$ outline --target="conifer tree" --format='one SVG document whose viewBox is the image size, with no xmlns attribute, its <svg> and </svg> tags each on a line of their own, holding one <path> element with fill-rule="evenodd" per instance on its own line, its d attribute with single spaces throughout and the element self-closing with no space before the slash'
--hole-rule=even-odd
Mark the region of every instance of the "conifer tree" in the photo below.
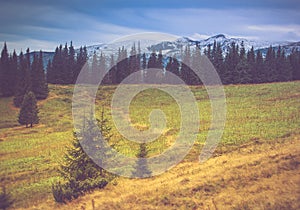
<svg viewBox="0 0 300 210">
<path fill-rule="evenodd" d="M 103 77 L 105 76 L 107 72 L 106 57 L 102 52 L 101 52 L 99 60 L 98 69 L 99 67 L 99 74 L 102 78 Z M 106 80 L 102 81 L 107 84 L 108 82 L 109 81 L 104 81 Z M 109 79 L 107 76 L 106 79 Z"/>
<path fill-rule="evenodd" d="M 142 61 L 141 65 L 142 71 L 142 80 L 141 78 L 142 82 L 145 82 L 146 72 L 147 72 L 146 67 L 147 69 L 147 62 L 146 55 L 144 52 L 142 55 Z"/>
<path fill-rule="evenodd" d="M 31 92 L 26 93 L 26 94 L 24 97 L 18 118 L 18 122 L 22 125 L 26 125 L 27 128 L 29 124 L 31 128 L 34 125 L 32 124 L 37 124 L 39 121 L 38 115 L 38 111 L 37 102 L 34 93 L 30 91 Z"/>
<path fill-rule="evenodd" d="M 27 53 L 25 57 L 22 52 L 22 50 L 19 56 L 19 72 L 17 76 L 17 83 L 16 88 L 15 95 L 13 100 L 16 107 L 20 107 L 22 104 L 25 94 L 31 90 L 31 83 L 30 66 L 27 66 L 31 64 L 27 60 L 29 57 L 29 49 L 27 49 Z"/>
<path fill-rule="evenodd" d="M 48 86 L 46 82 L 45 74 L 43 64 L 43 55 L 41 50 L 38 57 L 36 54 L 34 54 L 31 71 L 31 77 L 32 89 L 31 89 L 34 93 L 36 97 L 38 100 L 42 99 L 46 99 L 48 95 Z"/>
<path fill-rule="evenodd" d="M 257 68 L 256 70 L 255 65 L 255 54 L 253 46 L 252 46 L 250 50 L 249 52 L 248 50 L 247 57 L 247 62 L 249 66 L 249 73 L 251 76 L 251 81 L 248 82 L 255 83 L 256 83 L 256 80 L 258 76 Z"/>
<path fill-rule="evenodd" d="M 292 75 L 292 79 L 295 80 L 300 80 L 300 52 L 297 50 L 295 49 L 294 48 L 288 58 L 289 61 L 291 66 Z"/>
<path fill-rule="evenodd" d="M 67 80 L 68 84 L 70 84 L 74 83 L 74 74 L 76 67 L 75 55 L 75 51 L 72 40 L 70 43 L 68 59 L 68 76 Z"/>
<path fill-rule="evenodd" d="M 107 81 L 107 84 L 117 84 L 116 73 L 116 69 L 115 60 L 113 54 L 111 54 L 110 59 L 110 66 L 108 74 L 105 76 L 108 77 L 105 81 Z"/>
<path fill-rule="evenodd" d="M 246 51 L 244 46 L 244 42 L 242 40 L 241 47 L 239 55 L 239 61 L 235 68 L 235 74 L 236 74 L 234 78 L 236 78 L 235 80 L 235 84 L 236 83 L 244 84 L 251 83 L 252 79 L 251 76 L 252 76 L 250 70 L 251 72 L 251 69 L 248 62 L 246 58 Z"/>
<path fill-rule="evenodd" d="M 151 172 L 152 173 L 149 169 L 147 163 L 147 158 L 146 160 L 147 155 L 148 151 L 147 153 L 146 143 L 141 143 L 139 149 L 139 153 L 137 155 L 138 158 L 135 169 L 134 170 L 132 173 L 133 178 L 134 177 L 143 178 L 151 176 Z"/>
<path fill-rule="evenodd" d="M 265 69 L 263 57 L 261 52 L 259 50 L 256 55 L 255 66 L 255 72 L 254 70 L 255 75 L 253 75 L 254 82 L 257 83 L 261 83 L 265 81 L 265 72 L 264 67 Z"/>
<path fill-rule="evenodd" d="M 19 68 L 18 61 L 18 57 L 15 51 L 14 49 L 13 54 L 10 58 L 10 75 L 11 83 L 10 81 L 12 89 L 11 91 L 13 94 L 14 95 L 16 91 L 17 82 L 18 80 Z"/>
<path fill-rule="evenodd" d="M 1 53 L 0 64 L 0 93 L 5 97 L 13 96 L 15 87 L 14 86 L 14 76 L 11 71 L 10 66 L 10 61 L 6 43 L 4 43 L 4 46 Z"/>
<path fill-rule="evenodd" d="M 99 152 L 99 147 L 102 147 L 101 152 L 105 151 L 103 144 L 99 142 L 98 126 L 94 123 L 92 114 L 90 114 L 89 118 L 85 119 L 84 126 L 80 132 L 74 134 L 74 139 L 72 143 L 72 147 L 69 148 L 64 158 L 64 162 L 59 171 L 63 179 L 63 183 L 59 182 L 53 185 L 52 189 L 54 197 L 57 202 L 62 202 L 76 198 L 80 195 L 82 195 L 86 192 L 98 188 L 102 188 L 106 186 L 108 182 L 112 180 L 114 176 L 103 169 L 98 165 L 86 154 L 85 150 L 89 149 L 90 151 L 97 160 L 97 162 L 103 160 L 103 155 L 105 154 Z M 100 131 L 105 141 L 109 142 L 111 137 L 110 132 L 110 128 L 107 124 L 107 120 L 104 116 L 104 112 L 102 109 L 101 118 L 98 122 Z M 97 145 L 95 149 L 95 141 Z"/>
<path fill-rule="evenodd" d="M 265 59 L 265 62 L 264 67 L 265 65 L 264 72 L 264 77 L 265 75 L 264 81 L 267 82 L 272 82 L 277 81 L 278 77 L 278 73 L 276 69 L 276 56 L 275 51 L 272 46 L 270 46 L 267 51 Z"/>
</svg>

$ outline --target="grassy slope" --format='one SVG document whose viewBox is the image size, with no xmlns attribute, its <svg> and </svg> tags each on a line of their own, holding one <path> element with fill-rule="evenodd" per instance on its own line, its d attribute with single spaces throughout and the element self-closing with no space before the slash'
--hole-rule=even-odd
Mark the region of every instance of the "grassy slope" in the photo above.
<svg viewBox="0 0 300 210">
<path fill-rule="evenodd" d="M 299 140 L 300 108 L 300 82 L 291 82 L 274 84 L 231 86 L 226 87 L 228 116 L 225 130 L 218 152 L 223 155 L 213 158 L 201 166 L 197 162 L 198 148 L 204 143 L 210 120 L 210 105 L 204 89 L 200 87 L 191 87 L 199 103 L 201 114 L 201 131 L 198 136 L 198 142 L 185 161 L 167 173 L 160 176 L 145 180 L 131 180 L 119 178 L 117 186 L 110 185 L 107 189 L 79 199 L 66 206 L 59 206 L 54 203 L 51 193 L 51 183 L 57 179 L 56 169 L 68 144 L 72 138 L 72 125 L 71 108 L 72 86 L 50 86 L 50 98 L 39 103 L 41 124 L 31 129 L 26 129 L 18 125 L 16 121 L 18 110 L 13 108 L 11 98 L 5 99 L 0 99 L 0 154 L 1 164 L 0 179 L 16 199 L 14 206 L 31 208 L 36 205 L 40 209 L 66 208 L 80 206 L 90 207 L 93 198 L 97 207 L 105 206 L 133 208 L 136 203 L 154 208 L 156 204 L 175 208 L 179 205 L 183 207 L 208 206 L 220 208 L 229 207 L 266 206 L 270 204 L 270 208 L 278 206 L 299 205 L 299 201 L 293 202 L 300 195 L 299 188 L 295 188 L 296 177 L 299 177 L 299 148 L 297 144 Z M 150 155 L 157 154 L 172 143 L 179 129 L 178 108 L 173 99 L 160 91 L 144 91 L 135 98 L 131 105 L 131 120 L 138 129 L 148 129 L 148 115 L 153 108 L 163 107 L 168 120 L 167 129 L 159 139 L 149 145 Z M 116 131 L 112 124 L 114 134 L 113 141 L 116 148 L 127 155 L 132 156 L 137 152 L 137 144 L 126 141 Z M 115 87 L 106 87 L 98 93 L 97 105 L 103 105 L 109 110 L 109 101 Z M 236 145 L 243 145 L 245 152 L 240 148 L 228 153 Z M 284 199 L 275 197 L 284 193 Z M 258 141 L 258 146 L 252 143 Z"/>
</svg>

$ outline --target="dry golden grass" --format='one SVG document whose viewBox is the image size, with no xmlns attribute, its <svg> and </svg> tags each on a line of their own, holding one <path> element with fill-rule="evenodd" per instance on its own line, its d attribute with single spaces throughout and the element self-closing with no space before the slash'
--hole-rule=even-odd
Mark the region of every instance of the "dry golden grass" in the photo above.
<svg viewBox="0 0 300 210">
<path fill-rule="evenodd" d="M 93 209 L 93 202 L 95 209 L 206 209 L 300 209 L 300 203 L 299 199 L 300 193 L 300 158 L 299 135 L 293 135 L 288 138 L 272 142 L 266 142 L 255 141 L 238 146 L 227 146 L 217 152 L 219 154 L 200 165 L 197 161 L 188 162 L 184 162 L 167 172 L 159 176 L 146 179 L 136 179 L 118 178 L 115 182 L 111 183 L 104 189 L 93 192 L 67 204 L 63 205 L 56 204 L 53 200 L 49 200 L 42 204 L 31 208 L 32 209 L 74 209 L 72 210 Z"/>
</svg>

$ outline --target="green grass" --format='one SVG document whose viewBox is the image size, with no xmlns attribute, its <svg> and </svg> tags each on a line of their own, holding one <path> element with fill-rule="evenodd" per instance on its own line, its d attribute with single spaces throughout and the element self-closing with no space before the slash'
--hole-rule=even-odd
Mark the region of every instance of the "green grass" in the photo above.
<svg viewBox="0 0 300 210">
<path fill-rule="evenodd" d="M 17 120 L 18 110 L 12 107 L 12 98 L 0 98 L 0 156 L 1 162 L 0 169 L 0 180 L 2 185 L 6 185 L 7 189 L 15 199 L 14 207 L 24 207 L 32 205 L 46 199 L 52 199 L 51 188 L 51 183 L 56 180 L 58 175 L 56 170 L 66 149 L 73 137 L 72 132 L 73 127 L 72 123 L 71 104 L 73 86 L 60 86 L 50 85 L 50 95 L 47 100 L 39 102 L 40 116 L 40 124 L 32 128 L 25 128 L 18 125 Z M 248 141 L 257 140 L 270 141 L 299 133 L 300 115 L 300 81 L 296 82 L 254 85 L 231 85 L 225 87 L 227 106 L 227 119 L 223 137 L 221 141 L 222 145 L 233 144 L 240 144 Z M 162 109 L 166 115 L 167 126 L 163 134 L 155 141 L 148 144 L 149 156 L 159 154 L 166 148 L 173 144 L 180 128 L 180 121 L 179 108 L 174 99 L 162 91 L 150 89 L 139 93 L 130 104 L 130 117 L 134 126 L 142 131 L 149 127 L 149 115 L 153 109 Z M 97 104 L 96 108 L 98 118 L 103 105 L 112 130 L 113 136 L 111 142 L 117 150 L 129 156 L 136 156 L 138 149 L 138 144 L 127 140 L 116 131 L 110 112 L 110 101 L 116 86 L 105 86 L 100 88 L 97 94 Z M 210 103 L 204 87 L 191 87 L 199 106 L 201 126 L 197 139 L 197 145 L 203 145 L 210 125 L 211 113 Z"/>
</svg>

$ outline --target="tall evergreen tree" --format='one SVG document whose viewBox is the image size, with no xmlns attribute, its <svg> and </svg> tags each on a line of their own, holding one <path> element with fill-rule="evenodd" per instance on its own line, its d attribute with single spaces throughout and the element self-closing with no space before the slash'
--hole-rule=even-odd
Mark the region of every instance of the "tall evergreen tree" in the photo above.
<svg viewBox="0 0 300 210">
<path fill-rule="evenodd" d="M 46 82 L 45 73 L 43 65 L 43 55 L 41 50 L 38 57 L 35 53 L 34 56 L 31 69 L 31 73 L 32 89 L 31 89 L 34 93 L 37 99 L 46 99 L 48 95 L 48 86 Z"/>
<path fill-rule="evenodd" d="M 114 56 L 112 53 L 110 57 L 109 71 L 107 75 L 106 74 L 107 79 L 104 81 L 107 81 L 107 84 L 117 84 L 116 71 L 116 66 Z"/>
<path fill-rule="evenodd" d="M 271 82 L 278 81 L 278 73 L 276 69 L 276 55 L 275 51 L 272 46 L 270 46 L 267 51 L 265 59 L 264 77 L 265 75 L 264 81 L 267 82 Z"/>
<path fill-rule="evenodd" d="M 264 64 L 264 60 L 261 52 L 259 50 L 256 55 L 255 66 L 255 72 L 254 70 L 255 75 L 253 75 L 254 82 L 257 83 L 261 83 L 265 81 L 266 79 L 265 72 L 264 68 L 265 68 Z"/>
<path fill-rule="evenodd" d="M 118 84 L 122 82 L 129 74 L 129 60 L 127 55 L 127 51 L 123 45 L 122 49 L 119 49 L 118 57 L 117 62 L 117 70 L 116 74 L 117 78 L 117 82 Z"/>
<path fill-rule="evenodd" d="M 223 52 L 221 46 L 221 44 L 219 43 L 217 43 L 216 48 L 214 55 L 213 64 L 215 68 L 221 79 L 222 79 L 225 73 L 224 67 Z"/>
<path fill-rule="evenodd" d="M 16 91 L 17 82 L 18 80 L 19 68 L 18 61 L 18 57 L 14 49 L 13 54 L 10 58 L 10 72 L 11 86 L 13 90 L 12 91 L 14 95 Z"/>
<path fill-rule="evenodd" d="M 295 49 L 294 48 L 288 58 L 291 66 L 292 75 L 292 79 L 295 80 L 300 80 L 300 52 L 297 50 Z"/>
<path fill-rule="evenodd" d="M 237 45 L 233 42 L 230 47 L 229 50 L 226 55 L 225 60 L 225 66 L 224 79 L 223 77 L 224 84 L 233 84 L 237 83 L 239 79 L 237 71 L 236 72 L 237 68 L 236 67 L 239 62 L 239 58 L 240 58 L 239 54 L 239 50 L 238 45 Z"/>
<path fill-rule="evenodd" d="M 26 94 L 24 97 L 18 118 L 18 122 L 22 125 L 26 125 L 27 128 L 29 124 L 31 128 L 34 125 L 32 124 L 37 124 L 39 121 L 38 115 L 38 111 L 37 102 L 34 93 L 30 91 L 31 92 L 26 93 Z"/>
<path fill-rule="evenodd" d="M 146 73 L 147 69 L 146 71 L 147 65 L 147 60 L 146 55 L 144 52 L 142 55 L 142 61 L 141 65 L 142 71 L 142 82 L 145 82 L 145 77 Z"/>
<path fill-rule="evenodd" d="M 16 107 L 20 107 L 22 103 L 24 95 L 25 95 L 26 91 L 26 69 L 25 65 L 23 52 L 21 50 L 19 57 L 19 70 L 17 76 L 17 82 L 15 91 L 15 95 L 13 100 Z"/>
<path fill-rule="evenodd" d="M 72 40 L 70 43 L 69 49 L 68 62 L 68 68 L 67 75 L 68 73 L 67 83 L 69 84 L 74 83 L 74 73 L 76 68 L 75 51 Z"/>
<path fill-rule="evenodd" d="M 236 78 L 234 83 L 247 84 L 252 82 L 252 78 L 251 69 L 249 64 L 246 58 L 246 51 L 244 46 L 244 42 L 242 40 L 240 52 L 239 54 L 239 58 L 238 61 L 239 61 L 235 68 L 235 74 L 236 74 L 234 78 Z"/>
<path fill-rule="evenodd" d="M 0 64 L 0 93 L 5 97 L 13 96 L 15 87 L 14 86 L 14 76 L 11 71 L 10 66 L 10 61 L 6 43 L 4 43 L 4 46 L 1 53 Z"/>
<path fill-rule="evenodd" d="M 256 57 L 255 56 L 254 47 L 252 46 L 250 50 L 249 52 L 248 50 L 247 57 L 247 62 L 249 66 L 249 73 L 251 76 L 251 81 L 248 81 L 252 83 L 256 83 L 256 82 L 258 75 L 259 77 L 258 72 L 255 66 L 255 61 Z"/>
</svg>

